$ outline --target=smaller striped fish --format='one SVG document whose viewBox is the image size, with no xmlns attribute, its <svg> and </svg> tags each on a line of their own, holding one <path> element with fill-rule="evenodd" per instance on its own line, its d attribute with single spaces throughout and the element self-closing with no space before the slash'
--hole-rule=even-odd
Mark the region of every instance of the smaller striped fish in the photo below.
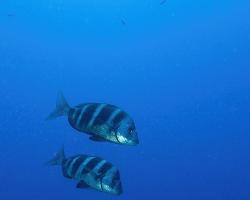
<svg viewBox="0 0 250 200">
<path fill-rule="evenodd" d="M 70 107 L 63 95 L 64 94 L 59 93 L 57 99 L 56 109 L 51 113 L 47 119 L 54 119 L 60 116 L 66 115 L 71 126 L 78 131 L 83 132 L 89 135 L 91 140 L 96 141 L 107 141 L 119 144 L 134 145 L 138 144 L 139 141 L 134 121 L 126 112 L 117 107 L 113 105 L 102 103 L 87 103 L 78 105 L 74 107 Z"/>
<path fill-rule="evenodd" d="M 76 187 L 81 189 L 90 188 L 94 189 L 98 191 L 104 192 L 116 195 L 119 195 L 123 193 L 119 170 L 115 166 L 109 162 L 99 157 L 92 156 L 86 155 L 78 155 L 67 158 L 65 157 L 64 148 L 62 148 L 56 155 L 53 159 L 48 162 L 48 164 L 53 166 L 56 165 L 62 165 L 62 170 L 64 177 L 76 180 L 78 181 Z"/>
</svg>

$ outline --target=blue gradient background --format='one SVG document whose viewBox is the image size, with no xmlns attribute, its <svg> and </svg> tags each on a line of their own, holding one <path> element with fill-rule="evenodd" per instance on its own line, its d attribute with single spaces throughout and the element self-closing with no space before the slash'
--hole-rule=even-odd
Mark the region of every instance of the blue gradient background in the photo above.
<svg viewBox="0 0 250 200">
<path fill-rule="evenodd" d="M 1 0 L 0 5 L 0 179 L 0 200 L 86 199 L 107 200 L 113 199 L 128 200 L 134 199 L 191 200 L 250 200 L 250 194 L 250 23 L 250 0 L 232 0 L 222 1 L 208 0 L 200 1 L 168 0 L 164 5 L 160 5 L 160 1 L 152 0 L 125 1 L 77 0 Z M 57 90 L 62 90 L 71 105 L 86 102 L 107 102 L 120 106 L 130 113 L 136 122 L 141 143 L 135 147 L 121 146 L 105 143 L 94 143 L 72 129 L 64 117 L 45 123 L 44 118 L 54 109 Z M 99 155 L 111 161 L 120 169 L 125 193 L 118 197 L 90 190 L 75 189 L 76 182 L 63 177 L 60 167 L 50 167 L 43 165 L 60 147 L 64 143 L 67 156 L 82 153 Z M 122 25 L 121 19 L 125 19 L 127 26 Z"/>
</svg>

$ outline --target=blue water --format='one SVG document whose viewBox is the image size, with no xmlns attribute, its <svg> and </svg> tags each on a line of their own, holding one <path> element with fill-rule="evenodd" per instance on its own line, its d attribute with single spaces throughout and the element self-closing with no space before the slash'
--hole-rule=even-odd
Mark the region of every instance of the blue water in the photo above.
<svg viewBox="0 0 250 200">
<path fill-rule="evenodd" d="M 0 200 L 7 200 L 27 199 L 26 200 L 111 199 L 131 200 L 135 199 L 188 200 L 250 200 L 250 194 L 250 51 L 250 0 L 229 0 L 225 1 L 206 0 L 200 1 L 168 0 L 163 4 L 157 0 L 120 1 L 106 0 L 36 0 L 1 0 L 0 5 L 0 186 Z M 65 117 L 48 122 L 44 120 L 54 108 L 58 90 L 62 90 L 71 106 L 86 102 L 107 102 L 121 107 L 133 116 L 139 133 L 140 144 L 134 147 L 92 142 L 83 134 L 79 134 L 70 127 Z M 43 164 L 50 159 L 63 143 L 65 147 L 66 155 L 85 154 L 94 154 L 108 159 L 120 169 L 125 194 L 118 197 L 88 189 L 82 190 L 75 188 L 76 181 L 63 178 L 60 167 L 51 167 Z"/>
</svg>

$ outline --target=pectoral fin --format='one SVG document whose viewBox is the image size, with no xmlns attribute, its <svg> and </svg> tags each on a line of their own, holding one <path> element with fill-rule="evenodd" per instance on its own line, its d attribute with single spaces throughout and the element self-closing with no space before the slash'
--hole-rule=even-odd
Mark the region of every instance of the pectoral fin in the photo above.
<svg viewBox="0 0 250 200">
<path fill-rule="evenodd" d="M 81 181 L 77 183 L 76 188 L 79 188 L 84 189 L 89 188 L 89 184 L 88 186 L 84 181 Z"/>
</svg>

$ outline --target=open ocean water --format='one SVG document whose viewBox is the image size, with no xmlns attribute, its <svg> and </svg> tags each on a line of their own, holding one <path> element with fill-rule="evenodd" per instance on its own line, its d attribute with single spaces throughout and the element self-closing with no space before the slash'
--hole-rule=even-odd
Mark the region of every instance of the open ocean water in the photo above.
<svg viewBox="0 0 250 200">
<path fill-rule="evenodd" d="M 113 199 L 128 200 L 142 199 L 147 200 L 250 200 L 250 0 L 194 0 L 190 1 L 178 0 L 120 0 L 116 1 L 108 0 L 0 0 L 0 200 L 7 200 L 65 200 L 74 199 L 109 200 Z M 104 142 L 94 142 L 89 140 L 87 135 L 79 133 L 70 126 L 65 116 L 52 121 L 44 120 L 54 108 L 58 91 L 62 91 L 71 106 L 88 102 L 103 102 L 116 105 L 127 111 L 133 118 L 136 124 L 140 143 L 135 146 L 120 145 Z M 114 163 L 120 170 L 124 194 L 117 196 L 89 189 L 76 189 L 76 181 L 63 177 L 61 168 L 49 166 L 45 164 L 64 144 L 66 156 L 87 154 L 100 156 Z"/>
</svg>

